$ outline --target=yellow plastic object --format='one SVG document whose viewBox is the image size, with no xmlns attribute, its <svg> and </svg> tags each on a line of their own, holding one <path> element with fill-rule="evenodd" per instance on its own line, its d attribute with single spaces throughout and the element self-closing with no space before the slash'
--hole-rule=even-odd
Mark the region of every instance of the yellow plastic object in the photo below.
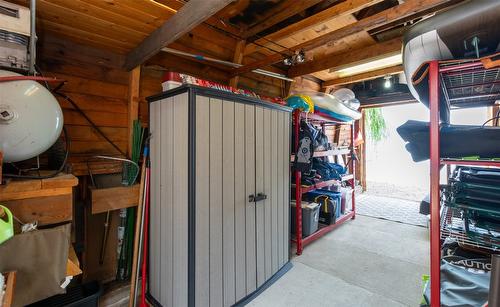
<svg viewBox="0 0 500 307">
<path fill-rule="evenodd" d="M 297 94 L 289 96 L 285 99 L 287 102 L 288 106 L 299 109 L 302 111 L 307 112 L 314 113 L 314 104 L 310 96 L 301 94 Z"/>
</svg>

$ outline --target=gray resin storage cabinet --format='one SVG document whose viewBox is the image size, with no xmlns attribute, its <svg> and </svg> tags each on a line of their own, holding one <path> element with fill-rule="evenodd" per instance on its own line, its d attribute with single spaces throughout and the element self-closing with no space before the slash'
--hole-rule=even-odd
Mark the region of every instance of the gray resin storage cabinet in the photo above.
<svg viewBox="0 0 500 307">
<path fill-rule="evenodd" d="M 230 306 L 243 301 L 286 271 L 289 258 L 289 222 L 291 113 L 288 108 L 254 99 L 217 90 L 185 85 L 150 98 L 151 165 L 152 169 L 151 186 L 149 281 L 149 299 L 156 305 L 177 307 L 190 306 Z"/>
</svg>

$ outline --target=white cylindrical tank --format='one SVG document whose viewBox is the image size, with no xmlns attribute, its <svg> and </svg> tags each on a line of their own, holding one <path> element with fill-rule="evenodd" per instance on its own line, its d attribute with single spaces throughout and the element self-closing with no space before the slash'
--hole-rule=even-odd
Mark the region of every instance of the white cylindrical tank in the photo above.
<svg viewBox="0 0 500 307">
<path fill-rule="evenodd" d="M 63 127 L 63 114 L 60 105 L 54 96 L 44 86 L 34 81 L 24 80 L 18 81 L 0 82 L 0 151 L 2 151 L 4 156 L 4 162 L 16 162 L 28 159 L 36 156 L 42 153 L 51 147 L 56 141 L 60 135 Z M 12 72 L 0 70 L 0 77 L 20 75 Z"/>
</svg>

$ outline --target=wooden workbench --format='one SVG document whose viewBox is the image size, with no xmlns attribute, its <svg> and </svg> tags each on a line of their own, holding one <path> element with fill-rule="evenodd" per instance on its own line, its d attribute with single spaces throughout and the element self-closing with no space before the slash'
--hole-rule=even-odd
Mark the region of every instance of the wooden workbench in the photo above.
<svg viewBox="0 0 500 307">
<path fill-rule="evenodd" d="M 13 214 L 13 215 L 24 223 L 38 221 L 38 225 L 45 225 L 58 223 L 72 220 L 73 187 L 78 184 L 78 179 L 74 176 L 70 174 L 60 174 L 55 177 L 47 179 L 14 179 L 9 181 L 4 185 L 0 185 L 0 202 L 8 208 Z"/>
</svg>

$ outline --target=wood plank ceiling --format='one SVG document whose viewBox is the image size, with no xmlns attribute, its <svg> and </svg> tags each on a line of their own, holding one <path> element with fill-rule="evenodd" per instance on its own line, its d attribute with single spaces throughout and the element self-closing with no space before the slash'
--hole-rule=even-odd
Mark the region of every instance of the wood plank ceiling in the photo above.
<svg viewBox="0 0 500 307">
<path fill-rule="evenodd" d="M 355 51 L 365 58 L 367 54 L 359 51 L 368 47 L 376 51 L 379 45 L 401 35 L 401 31 L 390 31 L 390 27 L 395 27 L 421 16 L 455 3 L 461 0 L 333 0 L 237 0 L 173 43 L 168 46 L 183 51 L 214 57 L 222 60 L 233 61 L 238 42 L 246 40 L 242 61 L 243 67 L 228 74 L 227 81 L 233 76 L 250 71 L 255 67 L 285 73 L 288 68 L 279 64 L 284 57 L 300 49 L 306 50 L 307 63 L 289 69 L 290 76 L 309 74 L 323 81 L 344 77 L 336 75 L 329 63 L 345 63 L 341 58 L 349 58 L 356 62 L 351 53 Z M 47 33 L 82 44 L 104 49 L 125 55 L 142 42 L 146 37 L 177 13 L 186 1 L 180 0 L 38 0 L 37 19 L 41 35 Z M 203 62 L 229 72 L 229 68 Z M 12 0 L 25 6 L 28 0 Z M 377 35 L 384 30 L 388 35 Z M 252 74 L 255 79 L 259 79 L 258 75 Z"/>
</svg>

